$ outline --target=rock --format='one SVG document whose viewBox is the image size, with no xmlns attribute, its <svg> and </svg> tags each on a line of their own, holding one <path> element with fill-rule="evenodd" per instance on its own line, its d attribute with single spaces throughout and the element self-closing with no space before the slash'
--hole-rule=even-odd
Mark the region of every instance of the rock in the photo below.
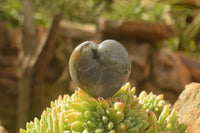
<svg viewBox="0 0 200 133">
<path fill-rule="evenodd" d="M 9 79 L 16 80 L 17 79 L 16 70 L 14 67 L 7 67 L 3 69 L 0 69 L 0 79 L 6 79 L 4 78 Z"/>
<path fill-rule="evenodd" d="M 153 67 L 152 71 L 155 84 L 161 89 L 175 91 L 173 92 L 179 93 L 183 90 L 185 85 L 191 82 L 191 76 L 189 71 L 186 66 L 182 63 L 181 59 L 174 53 L 168 49 L 166 48 L 162 48 L 162 49 L 158 51 L 159 52 L 155 54 L 153 60 Z"/>
<path fill-rule="evenodd" d="M 165 24 L 159 23 L 152 23 L 140 22 L 124 20 L 120 21 L 109 21 L 105 19 L 101 18 L 97 21 L 97 28 L 98 32 L 100 32 L 104 34 L 108 34 L 116 36 L 116 35 L 123 36 L 129 36 L 148 41 L 158 41 L 163 40 L 168 38 L 173 37 L 176 35 L 176 32 L 173 27 Z"/>
<path fill-rule="evenodd" d="M 0 133 L 8 133 L 3 126 L 0 125 Z"/>
<path fill-rule="evenodd" d="M 82 43 L 78 46 L 75 49 L 72 53 L 69 62 L 69 70 L 72 80 L 82 89 L 94 97 L 102 97 L 106 98 L 112 96 L 128 79 L 130 74 L 131 68 L 131 62 L 128 53 L 124 47 L 123 45 L 116 41 L 112 40 L 106 40 L 99 44 L 93 43 L 95 42 L 87 41 Z"/>
<path fill-rule="evenodd" d="M 0 50 L 5 47 L 9 45 L 10 43 L 9 33 L 7 28 L 5 24 L 1 22 L 0 23 Z M 1 50 L 0 52 L 2 52 Z"/>
<path fill-rule="evenodd" d="M 17 86 L 17 81 L 15 80 L 3 78 L 0 78 L 0 90 L 1 94 L 6 95 L 8 95 L 12 97 L 16 97 L 17 95 L 17 88 L 16 84 Z M 1 100 L 1 96 L 0 98 Z"/>
<path fill-rule="evenodd" d="M 2 48 L 1 54 L 3 55 L 1 56 L 13 56 L 17 57 L 18 53 L 18 51 L 17 47 L 6 47 Z"/>
<path fill-rule="evenodd" d="M 150 72 L 150 62 L 149 58 L 150 52 L 150 44 L 148 43 L 143 43 L 141 44 L 131 44 L 126 47 L 129 53 L 130 53 L 130 57 L 132 64 L 131 76 L 130 77 L 134 79 L 136 81 L 142 81 L 146 79 L 148 76 L 149 78 Z"/>
<path fill-rule="evenodd" d="M 200 83 L 192 83 L 188 85 L 187 85 L 185 89 L 181 94 L 176 102 L 173 107 L 178 111 L 180 118 L 179 116 L 179 121 L 188 124 L 188 130 L 187 128 L 188 133 L 200 133 Z"/>
<path fill-rule="evenodd" d="M 73 22 L 65 21 L 61 21 L 60 26 L 60 33 L 58 33 L 66 37 L 74 38 L 79 39 L 90 40 L 90 39 L 95 37 L 96 35 L 96 29 L 95 25 L 89 24 L 85 25 L 87 24 L 82 25 L 84 24 L 81 24 Z"/>
<path fill-rule="evenodd" d="M 188 69 L 190 71 L 192 80 L 195 82 L 200 82 L 200 60 L 198 59 L 192 59 L 187 56 L 184 54 L 179 52 L 178 54 L 177 52 L 177 54 L 181 60 Z"/>
<path fill-rule="evenodd" d="M 145 81 L 143 84 L 143 85 L 142 89 L 149 93 L 152 92 L 157 95 L 163 94 L 164 95 L 164 99 L 172 104 L 176 101 L 179 95 L 176 93 L 173 92 L 175 91 L 166 90 L 168 91 L 160 89 L 160 88 L 154 85 L 152 81 Z"/>
<path fill-rule="evenodd" d="M 17 56 L 0 56 L 0 67 L 4 67 L 15 66 L 17 65 Z"/>
</svg>

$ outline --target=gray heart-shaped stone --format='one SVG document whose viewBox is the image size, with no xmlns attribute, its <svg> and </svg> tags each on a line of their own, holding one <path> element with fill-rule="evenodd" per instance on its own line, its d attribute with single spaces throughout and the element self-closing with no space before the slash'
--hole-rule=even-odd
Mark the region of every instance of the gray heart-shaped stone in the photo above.
<svg viewBox="0 0 200 133">
<path fill-rule="evenodd" d="M 113 40 L 106 40 L 99 44 L 90 41 L 84 42 L 77 46 L 73 52 L 70 58 L 69 65 L 69 69 L 72 80 L 82 89 L 94 97 L 102 97 L 106 98 L 112 96 L 128 79 L 130 74 L 131 68 L 131 64 L 130 59 L 128 53 L 124 47 L 118 42 Z"/>
</svg>

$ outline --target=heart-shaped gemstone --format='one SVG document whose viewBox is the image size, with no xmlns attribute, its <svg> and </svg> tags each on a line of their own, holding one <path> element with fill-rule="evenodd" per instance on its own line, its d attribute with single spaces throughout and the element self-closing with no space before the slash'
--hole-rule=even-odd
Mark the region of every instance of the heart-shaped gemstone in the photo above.
<svg viewBox="0 0 200 133">
<path fill-rule="evenodd" d="M 69 69 L 72 80 L 82 89 L 94 97 L 102 97 L 106 98 L 112 96 L 128 79 L 130 74 L 131 68 L 131 64 L 130 59 L 128 53 L 124 47 L 118 42 L 113 40 L 106 40 L 101 43 L 97 44 L 91 41 L 87 41 L 82 43 L 76 47 L 72 54 L 70 58 L 69 65 Z"/>
</svg>

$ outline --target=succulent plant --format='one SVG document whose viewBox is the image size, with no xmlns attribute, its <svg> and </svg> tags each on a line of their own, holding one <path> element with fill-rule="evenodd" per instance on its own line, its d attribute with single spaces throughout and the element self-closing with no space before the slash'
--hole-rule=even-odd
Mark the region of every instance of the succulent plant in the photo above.
<svg viewBox="0 0 200 133">
<path fill-rule="evenodd" d="M 183 123 L 179 123 L 177 120 L 177 112 L 168 104 L 164 101 L 162 95 L 157 96 L 152 93 L 148 94 L 146 92 L 142 92 L 138 98 L 135 94 L 136 88 L 131 88 L 129 83 L 127 83 L 118 90 L 113 96 L 106 99 L 102 97 L 95 98 L 80 89 L 70 96 L 69 95 L 59 96 L 59 98 L 53 102 L 51 102 L 51 107 L 44 110 L 41 116 L 41 119 L 35 118 L 33 122 L 28 122 L 26 126 L 26 130 L 20 128 L 20 133 L 185 133 L 186 131 L 187 125 Z"/>
</svg>

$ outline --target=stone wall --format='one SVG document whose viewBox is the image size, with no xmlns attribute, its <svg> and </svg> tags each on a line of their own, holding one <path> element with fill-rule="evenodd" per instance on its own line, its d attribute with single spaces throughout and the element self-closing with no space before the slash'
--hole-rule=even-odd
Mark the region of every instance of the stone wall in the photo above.
<svg viewBox="0 0 200 133">
<path fill-rule="evenodd" d="M 0 118 L 1 124 L 11 132 L 15 132 L 17 115 L 17 77 L 16 66 L 17 62 L 18 50 L 16 46 L 10 39 L 10 35 L 5 25 L 1 23 L 0 24 Z"/>
</svg>

